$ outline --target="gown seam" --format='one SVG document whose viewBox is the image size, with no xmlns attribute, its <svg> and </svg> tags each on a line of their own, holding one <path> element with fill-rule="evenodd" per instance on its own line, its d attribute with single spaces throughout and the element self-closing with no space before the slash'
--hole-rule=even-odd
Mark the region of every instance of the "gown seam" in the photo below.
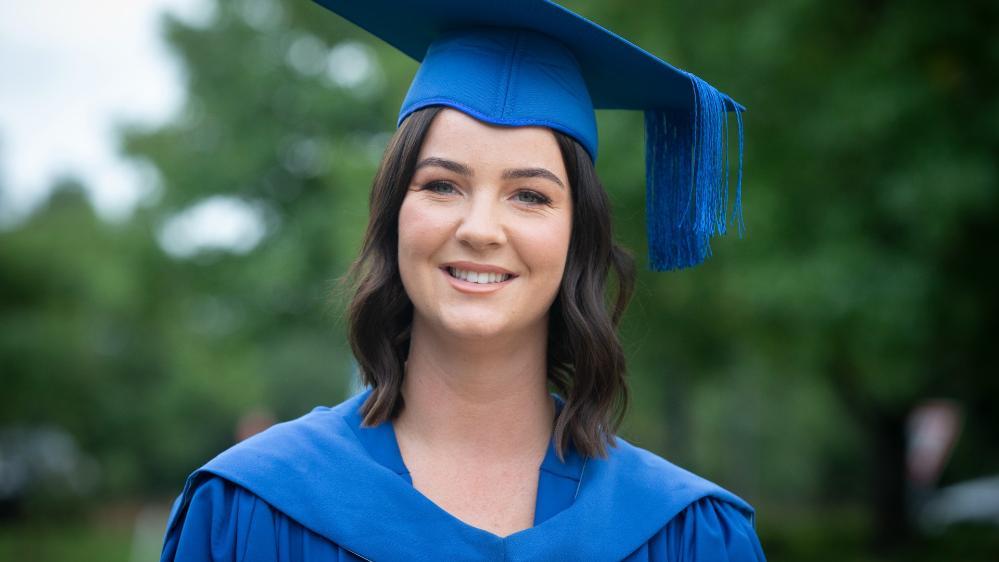
<svg viewBox="0 0 999 562">
<path fill-rule="evenodd" d="M 254 494 L 251 493 L 246 495 L 248 495 L 252 501 L 251 500 L 251 505 L 249 517 L 247 524 L 248 529 L 253 529 L 253 522 L 256 515 L 258 501 L 258 497 Z M 249 548 L 249 544 L 242 544 L 242 552 L 238 559 L 239 562 L 244 562 L 246 558 Z M 237 489 L 237 493 L 241 492 Z"/>
<path fill-rule="evenodd" d="M 547 472 L 546 473 L 556 477 L 568 480 L 577 481 L 581 479 L 579 477 L 568 475 L 551 470 L 542 466 L 539 471 Z"/>
<path fill-rule="evenodd" d="M 579 478 L 577 484 L 576 489 L 573 496 L 573 500 L 575 500 L 579 493 L 586 467 L 588 459 L 588 457 L 584 457 L 580 472 Z"/>
<path fill-rule="evenodd" d="M 354 556 L 366 562 L 372 562 L 370 559 L 363 556 L 355 552 L 350 549 L 338 544 L 335 545 L 342 549 Z"/>
</svg>

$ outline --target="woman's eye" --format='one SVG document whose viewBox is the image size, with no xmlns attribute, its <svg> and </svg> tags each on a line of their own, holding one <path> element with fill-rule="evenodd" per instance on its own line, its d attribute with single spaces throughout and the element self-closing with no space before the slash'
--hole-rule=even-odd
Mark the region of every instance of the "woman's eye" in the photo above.
<svg viewBox="0 0 999 562">
<path fill-rule="evenodd" d="M 540 205 L 549 203 L 551 201 L 545 196 L 533 191 L 521 191 L 516 194 L 518 201 L 534 205 Z"/>
<path fill-rule="evenodd" d="M 424 185 L 423 189 L 434 193 L 443 194 L 451 194 L 456 192 L 455 188 L 451 183 L 440 181 L 433 181 Z"/>
</svg>

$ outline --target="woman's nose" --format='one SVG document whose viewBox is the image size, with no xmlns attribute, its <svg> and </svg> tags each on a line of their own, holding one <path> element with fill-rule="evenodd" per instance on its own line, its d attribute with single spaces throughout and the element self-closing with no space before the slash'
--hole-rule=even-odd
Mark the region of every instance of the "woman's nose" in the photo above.
<svg viewBox="0 0 999 562">
<path fill-rule="evenodd" d="M 492 246 L 500 246 L 506 242 L 506 236 L 503 224 L 501 205 L 491 196 L 478 196 L 471 199 L 465 208 L 465 212 L 457 229 L 455 235 L 460 242 L 476 249 L 485 249 Z"/>
</svg>

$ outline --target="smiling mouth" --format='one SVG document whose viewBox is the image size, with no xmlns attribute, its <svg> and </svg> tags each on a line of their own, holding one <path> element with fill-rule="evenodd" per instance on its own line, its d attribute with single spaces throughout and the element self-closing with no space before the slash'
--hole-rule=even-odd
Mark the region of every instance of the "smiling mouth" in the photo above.
<svg viewBox="0 0 999 562">
<path fill-rule="evenodd" d="M 513 277 L 509 274 L 486 272 L 477 272 L 455 268 L 450 266 L 445 268 L 449 276 L 469 282 L 484 285 L 501 283 Z"/>
</svg>

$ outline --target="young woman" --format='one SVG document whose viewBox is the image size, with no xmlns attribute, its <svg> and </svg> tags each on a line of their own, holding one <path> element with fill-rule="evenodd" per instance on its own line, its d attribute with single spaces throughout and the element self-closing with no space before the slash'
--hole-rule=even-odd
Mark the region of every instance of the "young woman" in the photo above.
<svg viewBox="0 0 999 562">
<path fill-rule="evenodd" d="M 351 341 L 367 390 L 341 404 L 277 426 L 228 450 L 191 476 L 170 517 L 162 560 L 175 560 L 763 560 L 750 507 L 734 495 L 614 436 L 627 402 L 625 362 L 615 329 L 633 287 L 632 259 L 612 241 L 609 204 L 593 167 L 596 147 L 590 90 L 578 49 L 542 30 L 586 21 L 552 4 L 524 0 L 493 8 L 456 2 L 394 4 L 392 22 L 381 20 L 387 6 L 324 3 L 369 29 L 420 21 L 429 11 L 480 23 L 482 12 L 507 25 L 501 28 L 470 26 L 434 38 L 401 112 L 399 125 L 372 186 L 370 223 L 354 272 L 358 285 L 350 311 Z M 681 233 L 667 220 L 665 245 L 653 251 L 671 267 L 688 265 L 706 253 L 704 230 Z M 703 153 L 681 154 L 698 142 L 677 140 L 680 127 L 662 115 L 649 119 L 650 130 L 669 128 L 677 158 L 711 159 Z M 689 76 L 686 83 L 698 93 L 697 118 L 706 118 L 710 94 L 736 110 L 735 103 Z M 653 138 L 649 159 L 670 183 L 698 182 L 660 162 L 663 143 Z M 616 277 L 614 298 L 605 298 L 611 273 Z M 524 17 L 529 18 L 512 27 L 508 17 Z"/>
</svg>

